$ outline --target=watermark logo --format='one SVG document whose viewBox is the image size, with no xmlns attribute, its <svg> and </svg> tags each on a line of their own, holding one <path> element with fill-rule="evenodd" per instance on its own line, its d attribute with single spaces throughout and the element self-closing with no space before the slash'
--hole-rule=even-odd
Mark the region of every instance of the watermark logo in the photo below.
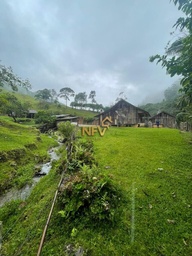
<svg viewBox="0 0 192 256">
<path fill-rule="evenodd" d="M 96 134 L 94 133 L 99 133 L 100 136 L 104 136 L 105 133 L 108 128 L 109 130 L 109 127 L 112 122 L 112 121 L 111 117 L 106 117 L 102 120 L 101 125 L 102 126 L 94 126 L 82 127 L 81 129 L 81 133 L 83 137 L 86 133 L 89 136 L 93 136 Z"/>
</svg>

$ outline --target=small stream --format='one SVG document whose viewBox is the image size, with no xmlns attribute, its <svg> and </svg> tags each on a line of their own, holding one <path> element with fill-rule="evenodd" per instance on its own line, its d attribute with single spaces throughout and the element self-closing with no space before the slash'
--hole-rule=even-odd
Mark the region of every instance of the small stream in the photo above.
<svg viewBox="0 0 192 256">
<path fill-rule="evenodd" d="M 31 185 L 28 185 L 28 184 L 21 189 L 11 188 L 8 192 L 1 196 L 0 197 L 0 207 L 1 207 L 6 203 L 12 201 L 10 200 L 15 200 L 19 199 L 24 200 L 28 198 L 33 188 L 43 176 L 48 174 L 52 167 L 52 161 L 54 160 L 58 160 L 60 156 L 56 153 L 56 150 L 60 147 L 56 147 L 49 150 L 48 153 L 50 157 L 50 161 L 40 166 L 40 170 L 38 173 L 38 175 L 36 175 L 33 177 L 33 181 Z"/>
</svg>

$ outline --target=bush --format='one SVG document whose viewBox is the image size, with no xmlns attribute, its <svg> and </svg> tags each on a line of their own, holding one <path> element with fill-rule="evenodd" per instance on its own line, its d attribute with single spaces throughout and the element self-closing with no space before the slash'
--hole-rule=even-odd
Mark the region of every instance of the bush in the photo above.
<svg viewBox="0 0 192 256">
<path fill-rule="evenodd" d="M 56 118 L 57 117 L 53 116 L 47 112 L 45 111 L 39 111 L 35 116 L 35 123 L 38 124 L 55 124 Z"/>
<path fill-rule="evenodd" d="M 63 165 L 65 168 L 67 164 L 67 171 L 70 173 L 76 172 L 80 170 L 84 165 L 87 165 L 91 167 L 95 165 L 97 165 L 95 158 L 93 154 L 93 142 L 91 141 L 83 141 L 82 140 L 78 141 L 72 142 L 73 146 L 69 156 L 69 153 L 67 158 L 67 155 L 63 160 L 60 167 L 59 166 L 59 170 L 63 170 Z"/>
<path fill-rule="evenodd" d="M 96 161 L 93 154 L 94 153 L 93 146 L 93 142 L 91 141 L 80 141 L 75 144 L 74 144 L 72 152 L 71 159 L 69 163 L 69 167 L 72 171 L 72 168 L 70 167 L 74 166 L 74 163 L 76 163 L 75 166 L 76 168 L 78 166 L 80 167 L 84 165 L 87 165 L 91 167 L 96 164 Z M 74 171 L 76 171 L 76 170 L 74 167 Z"/>
<path fill-rule="evenodd" d="M 115 213 L 117 208 L 120 201 L 121 195 L 120 191 L 115 185 L 112 179 L 108 176 L 99 173 L 96 167 L 91 169 L 87 166 L 84 166 L 81 171 L 69 176 L 65 180 L 60 189 L 58 200 L 62 210 L 59 212 L 62 217 L 66 219 L 71 219 L 75 218 L 79 216 L 88 216 L 89 219 L 96 220 L 101 220 L 114 221 Z"/>
<path fill-rule="evenodd" d="M 76 131 L 76 127 L 73 125 L 68 121 L 66 122 L 62 122 L 58 124 L 58 129 L 59 131 L 66 141 L 71 141 L 69 140 L 75 139 Z"/>
<path fill-rule="evenodd" d="M 68 148 L 72 149 L 66 160 L 67 166 L 67 173 L 65 179 L 60 187 L 58 199 L 61 209 L 59 213 L 63 218 L 71 220 L 75 218 L 84 216 L 90 220 L 103 220 L 113 222 L 115 218 L 115 214 L 120 202 L 121 194 L 120 189 L 116 187 L 112 178 L 108 176 L 101 173 L 96 166 L 96 162 L 93 153 L 94 153 L 93 144 L 91 140 L 86 141 L 80 140 L 71 142 L 73 146 Z M 63 123 L 59 129 L 62 129 L 62 133 L 66 136 L 70 137 L 73 131 L 70 124 Z"/>
</svg>

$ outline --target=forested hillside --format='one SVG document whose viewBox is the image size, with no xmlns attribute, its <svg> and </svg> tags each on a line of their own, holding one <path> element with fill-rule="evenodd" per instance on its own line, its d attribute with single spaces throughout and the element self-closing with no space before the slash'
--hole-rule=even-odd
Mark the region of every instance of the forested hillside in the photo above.
<svg viewBox="0 0 192 256">
<path fill-rule="evenodd" d="M 144 105 L 140 105 L 140 109 L 141 108 L 149 112 L 151 116 L 156 115 L 158 112 L 165 111 L 175 116 L 180 112 L 181 112 L 181 109 L 179 105 L 179 100 L 182 94 L 179 90 L 181 89 L 181 84 L 180 86 L 179 80 L 178 82 L 174 84 L 168 88 L 164 91 L 164 98 L 161 102 L 155 103 L 150 103 L 150 102 Z"/>
</svg>

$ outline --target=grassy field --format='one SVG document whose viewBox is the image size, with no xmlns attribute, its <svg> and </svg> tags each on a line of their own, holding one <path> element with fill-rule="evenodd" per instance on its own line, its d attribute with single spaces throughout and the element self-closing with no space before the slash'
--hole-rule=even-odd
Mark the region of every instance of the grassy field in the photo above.
<svg viewBox="0 0 192 256">
<path fill-rule="evenodd" d="M 96 138 L 95 142 L 97 158 L 103 169 L 107 166 L 106 172 L 111 173 L 121 186 L 126 192 L 131 204 L 127 206 L 127 229 L 128 233 L 126 237 L 127 241 L 124 249 L 122 249 L 122 255 L 192 255 L 192 230 L 191 226 L 192 216 L 192 197 L 191 199 L 192 188 L 191 184 L 192 178 L 192 145 L 190 142 L 189 134 L 181 134 L 178 130 L 164 129 L 149 129 L 141 128 L 139 129 L 123 128 L 121 129 L 113 129 L 108 132 L 104 138 Z M 120 237 L 121 231 L 117 231 L 117 236 Z"/>
<path fill-rule="evenodd" d="M 192 139 L 191 134 L 172 129 L 130 128 L 110 128 L 103 137 L 95 136 L 89 139 L 93 140 L 95 148 L 95 156 L 103 173 L 111 175 L 115 181 L 117 186 L 122 189 L 125 200 L 120 201 L 118 210 L 119 214 L 117 222 L 112 225 L 105 223 L 86 223 L 83 217 L 72 222 L 64 222 L 58 215 L 58 209 L 56 205 L 42 252 L 45 256 L 66 255 L 65 248 L 68 243 L 83 247 L 86 255 L 94 256 L 117 255 L 145 256 L 149 255 L 184 256 L 192 255 L 192 171 Z M 55 171 L 54 167 L 49 175 L 43 178 L 35 188 L 29 199 L 25 203 L 19 202 L 12 203 L 0 209 L 0 218 L 4 223 L 4 238 L 3 255 L 36 255 L 42 232 L 57 183 L 59 178 Z M 74 227 L 77 232 L 73 234 Z"/>
</svg>

